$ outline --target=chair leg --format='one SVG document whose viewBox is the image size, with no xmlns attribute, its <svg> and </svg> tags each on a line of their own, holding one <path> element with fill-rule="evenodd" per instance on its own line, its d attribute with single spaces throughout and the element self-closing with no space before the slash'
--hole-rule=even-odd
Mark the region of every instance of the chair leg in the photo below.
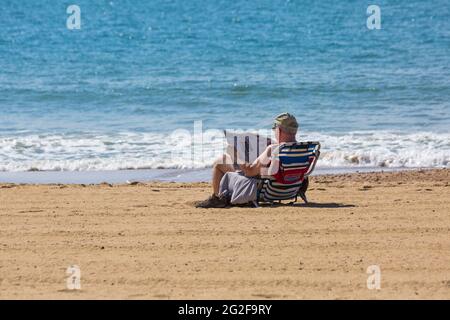
<svg viewBox="0 0 450 320">
<path fill-rule="evenodd" d="M 303 192 L 299 192 L 298 194 L 307 205 L 308 201 L 305 193 Z"/>
</svg>

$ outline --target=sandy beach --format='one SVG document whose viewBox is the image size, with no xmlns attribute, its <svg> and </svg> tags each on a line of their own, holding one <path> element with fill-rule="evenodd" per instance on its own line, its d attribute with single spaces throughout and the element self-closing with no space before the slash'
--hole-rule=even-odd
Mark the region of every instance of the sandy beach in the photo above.
<svg viewBox="0 0 450 320">
<path fill-rule="evenodd" d="M 28 185 L 0 184 L 0 299 L 7 299 L 200 299 L 401 299 L 450 299 L 450 169 L 384 173 L 367 173 L 317 176 L 312 178 L 308 196 L 311 202 L 307 205 L 265 207 L 257 208 L 195 209 L 193 203 L 210 195 L 209 185 L 205 183 L 150 183 L 131 185 Z M 74 264 L 81 268 L 81 290 L 66 290 L 66 268 Z M 367 289 L 367 268 L 377 264 L 381 270 L 381 290 Z"/>
</svg>

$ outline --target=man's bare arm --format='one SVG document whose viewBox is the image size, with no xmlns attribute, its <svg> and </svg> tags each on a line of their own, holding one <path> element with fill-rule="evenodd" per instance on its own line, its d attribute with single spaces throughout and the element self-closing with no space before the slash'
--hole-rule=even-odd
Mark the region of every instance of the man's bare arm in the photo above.
<svg viewBox="0 0 450 320">
<path fill-rule="evenodd" d="M 245 163 L 247 164 L 240 165 L 241 170 L 244 172 L 245 176 L 252 177 L 257 176 L 262 174 L 262 169 L 266 168 L 266 171 L 269 166 L 270 162 L 270 147 L 269 147 L 251 164 Z"/>
<path fill-rule="evenodd" d="M 253 164 L 248 164 L 248 163 L 240 165 L 241 170 L 243 171 L 245 176 L 249 177 L 253 177 L 259 175 L 260 173 L 260 169 L 261 167 L 259 162 L 257 162 Z"/>
</svg>

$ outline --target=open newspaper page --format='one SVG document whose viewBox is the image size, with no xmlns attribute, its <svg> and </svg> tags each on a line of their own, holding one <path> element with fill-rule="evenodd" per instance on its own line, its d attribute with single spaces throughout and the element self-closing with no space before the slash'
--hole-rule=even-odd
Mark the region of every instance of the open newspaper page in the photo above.
<svg viewBox="0 0 450 320">
<path fill-rule="evenodd" d="M 256 133 L 248 132 L 228 131 L 226 130 L 224 131 L 227 143 L 227 147 L 226 152 L 231 158 L 234 164 L 253 163 L 258 156 L 267 148 L 267 146 L 273 143 L 269 137 Z"/>
</svg>

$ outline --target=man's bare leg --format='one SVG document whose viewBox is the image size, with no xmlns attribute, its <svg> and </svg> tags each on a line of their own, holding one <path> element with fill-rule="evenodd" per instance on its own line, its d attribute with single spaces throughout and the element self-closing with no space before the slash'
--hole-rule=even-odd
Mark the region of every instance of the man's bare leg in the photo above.
<svg viewBox="0 0 450 320">
<path fill-rule="evenodd" d="M 233 165 L 229 156 L 225 155 L 223 155 L 223 156 L 216 160 L 213 165 L 212 180 L 212 182 L 213 192 L 216 197 L 219 194 L 220 182 L 225 173 L 229 172 L 233 172 L 236 171 Z"/>
</svg>

